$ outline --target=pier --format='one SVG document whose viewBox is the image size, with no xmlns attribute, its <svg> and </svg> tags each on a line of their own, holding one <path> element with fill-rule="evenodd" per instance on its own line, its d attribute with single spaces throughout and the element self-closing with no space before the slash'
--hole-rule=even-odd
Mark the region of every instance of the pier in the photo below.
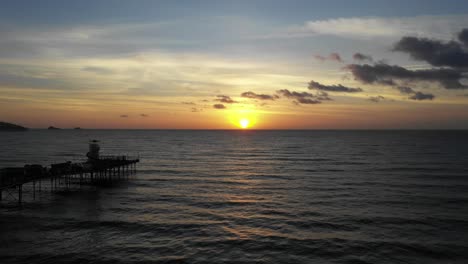
<svg viewBox="0 0 468 264">
<path fill-rule="evenodd" d="M 80 188 L 84 185 L 92 185 L 97 186 L 108 185 L 126 180 L 136 172 L 136 165 L 139 161 L 139 158 L 125 155 L 119 156 L 102 156 L 99 154 L 100 148 L 97 140 L 92 140 L 89 145 L 89 151 L 86 155 L 87 161 L 75 163 L 69 161 L 62 163 L 56 163 L 48 166 L 36 165 L 25 165 L 21 167 L 0 168 L 0 203 L 3 199 L 4 195 L 15 198 L 20 205 L 23 201 L 24 185 L 32 186 L 32 196 L 35 200 L 36 192 L 44 191 L 43 185 L 46 185 L 51 192 L 62 190 L 69 190 L 72 185 Z"/>
</svg>

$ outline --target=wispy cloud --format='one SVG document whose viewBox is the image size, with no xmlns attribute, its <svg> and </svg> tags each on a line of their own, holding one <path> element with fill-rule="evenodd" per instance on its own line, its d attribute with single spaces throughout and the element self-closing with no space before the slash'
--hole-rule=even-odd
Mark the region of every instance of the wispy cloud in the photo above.
<svg viewBox="0 0 468 264">
<path fill-rule="evenodd" d="M 264 100 L 274 100 L 280 98 L 276 95 L 260 94 L 255 93 L 251 91 L 249 91 L 241 94 L 241 97 L 253 99 Z"/>
<path fill-rule="evenodd" d="M 290 27 L 270 34 L 263 37 L 270 38 L 298 38 L 322 35 L 332 35 L 341 37 L 356 38 L 373 38 L 377 37 L 384 38 L 396 38 L 408 35 L 412 35 L 450 39 L 453 34 L 468 25 L 468 15 L 449 15 L 445 16 L 432 16 L 400 17 L 389 18 L 379 17 L 365 17 L 341 18 L 307 21 L 303 25 Z"/>
<path fill-rule="evenodd" d="M 378 95 L 380 96 L 375 96 L 369 97 L 369 99 L 368 100 L 375 103 L 378 103 L 386 99 L 384 96 Z"/>
<path fill-rule="evenodd" d="M 324 85 L 320 83 L 316 82 L 312 80 L 312 81 L 309 82 L 308 88 L 311 90 L 316 90 L 330 92 L 336 92 L 351 93 L 362 92 L 362 89 L 360 88 L 353 88 L 344 86 L 340 84 L 336 85 Z"/>
<path fill-rule="evenodd" d="M 286 89 L 281 89 L 283 90 L 278 90 L 277 93 L 284 97 L 289 99 L 293 99 L 295 104 L 320 104 L 321 102 L 315 95 L 307 92 L 302 92 L 290 91 Z"/>
<path fill-rule="evenodd" d="M 230 96 L 224 95 L 217 95 L 215 101 L 217 101 L 223 103 L 230 104 L 237 103 L 237 101 L 233 100 Z"/>
<path fill-rule="evenodd" d="M 90 72 L 98 74 L 112 74 L 114 71 L 108 68 L 102 67 L 91 66 L 87 66 L 82 68 L 82 71 Z"/>
<path fill-rule="evenodd" d="M 429 93 L 424 93 L 417 91 L 416 91 L 410 87 L 404 86 L 396 86 L 398 87 L 394 87 L 402 94 L 409 95 L 408 99 L 415 100 L 432 100 L 436 97 L 433 94 Z"/>
<path fill-rule="evenodd" d="M 343 61 L 340 54 L 336 53 L 332 53 L 327 56 L 318 55 L 314 55 L 314 57 L 315 59 L 323 62 L 328 60 L 329 61 L 333 61 L 337 62 L 342 63 Z"/>
</svg>

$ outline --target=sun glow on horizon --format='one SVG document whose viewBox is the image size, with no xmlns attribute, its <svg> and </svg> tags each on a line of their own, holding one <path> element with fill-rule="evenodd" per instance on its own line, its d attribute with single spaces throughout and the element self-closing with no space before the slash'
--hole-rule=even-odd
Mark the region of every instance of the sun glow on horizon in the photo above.
<svg viewBox="0 0 468 264">
<path fill-rule="evenodd" d="M 239 125 L 242 129 L 246 129 L 250 127 L 250 120 L 246 118 L 243 118 L 239 120 Z"/>
<path fill-rule="evenodd" d="M 227 116 L 230 123 L 236 127 L 240 129 L 250 129 L 256 125 L 257 123 L 258 117 L 258 113 L 254 111 L 250 110 L 243 109 L 239 111 L 233 111 Z"/>
</svg>

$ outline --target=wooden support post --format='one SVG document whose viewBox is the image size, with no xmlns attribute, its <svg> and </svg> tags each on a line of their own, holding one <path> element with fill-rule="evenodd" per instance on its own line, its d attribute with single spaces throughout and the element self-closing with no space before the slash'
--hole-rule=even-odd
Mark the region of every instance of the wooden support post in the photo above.
<svg viewBox="0 0 468 264">
<path fill-rule="evenodd" d="M 33 198 L 35 201 L 35 187 L 36 183 L 34 179 L 33 181 Z"/>
<path fill-rule="evenodd" d="M 21 204 L 22 202 L 22 185 L 21 183 L 18 187 L 18 203 Z"/>
</svg>

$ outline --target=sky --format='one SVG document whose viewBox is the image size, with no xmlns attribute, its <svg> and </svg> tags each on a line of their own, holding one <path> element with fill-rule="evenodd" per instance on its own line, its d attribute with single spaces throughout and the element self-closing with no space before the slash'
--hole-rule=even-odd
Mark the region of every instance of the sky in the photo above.
<svg viewBox="0 0 468 264">
<path fill-rule="evenodd" d="M 34 128 L 57 127 L 157 129 L 235 129 L 244 126 L 257 129 L 468 129 L 468 1 L 336 1 L 278 1 L 274 0 L 224 1 L 96 1 L 12 1 L 4 0 L 0 12 L 0 120 Z"/>
</svg>

